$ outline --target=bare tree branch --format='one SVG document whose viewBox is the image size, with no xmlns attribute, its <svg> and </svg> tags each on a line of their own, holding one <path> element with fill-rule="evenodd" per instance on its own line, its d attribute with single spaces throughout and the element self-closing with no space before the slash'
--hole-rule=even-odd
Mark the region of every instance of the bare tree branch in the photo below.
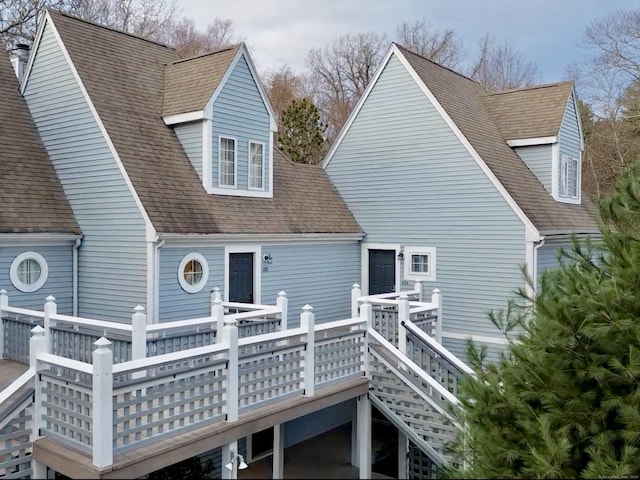
<svg viewBox="0 0 640 480">
<path fill-rule="evenodd" d="M 457 39 L 454 32 L 450 29 L 438 30 L 432 27 L 430 23 L 424 20 L 417 20 L 412 22 L 404 21 L 396 28 L 396 36 L 400 44 L 412 51 L 441 65 L 454 69 L 461 64 L 463 56 L 462 42 Z"/>
</svg>

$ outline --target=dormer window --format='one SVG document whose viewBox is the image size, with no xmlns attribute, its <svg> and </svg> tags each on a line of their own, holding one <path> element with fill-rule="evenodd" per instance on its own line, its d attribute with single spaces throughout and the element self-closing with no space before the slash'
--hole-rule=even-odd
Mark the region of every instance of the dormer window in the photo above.
<svg viewBox="0 0 640 480">
<path fill-rule="evenodd" d="M 249 189 L 256 190 L 262 190 L 264 187 L 264 144 L 259 142 L 249 142 Z"/>
<path fill-rule="evenodd" d="M 236 187 L 236 141 L 234 138 L 224 137 L 219 137 L 219 185 L 222 187 Z"/>
<path fill-rule="evenodd" d="M 579 195 L 579 160 L 565 155 L 561 156 L 560 175 L 560 196 L 567 198 L 577 199 Z"/>
</svg>

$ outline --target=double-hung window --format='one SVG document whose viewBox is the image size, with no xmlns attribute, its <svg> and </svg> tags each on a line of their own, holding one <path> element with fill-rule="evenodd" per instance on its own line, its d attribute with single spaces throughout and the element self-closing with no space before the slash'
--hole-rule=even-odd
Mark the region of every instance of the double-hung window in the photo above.
<svg viewBox="0 0 640 480">
<path fill-rule="evenodd" d="M 264 187 L 264 144 L 256 142 L 249 142 L 249 189 L 262 190 Z"/>
<path fill-rule="evenodd" d="M 409 280 L 426 281 L 435 281 L 435 272 L 436 250 L 434 247 L 405 247 L 403 254 L 404 258 L 404 278 Z"/>
<path fill-rule="evenodd" d="M 236 187 L 236 139 L 225 137 L 220 137 L 219 144 L 219 185 L 222 187 Z"/>
<path fill-rule="evenodd" d="M 563 155 L 561 158 L 560 173 L 560 196 L 570 198 L 577 199 L 579 195 L 579 159 Z"/>
</svg>

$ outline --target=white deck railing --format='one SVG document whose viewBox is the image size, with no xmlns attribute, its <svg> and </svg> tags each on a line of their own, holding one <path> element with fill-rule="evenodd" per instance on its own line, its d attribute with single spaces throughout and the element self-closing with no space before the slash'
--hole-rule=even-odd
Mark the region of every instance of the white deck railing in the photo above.
<svg viewBox="0 0 640 480">
<path fill-rule="evenodd" d="M 92 455 L 94 467 L 103 468 L 112 464 L 114 455 L 217 421 L 236 422 L 240 411 L 257 407 L 295 395 L 313 396 L 317 387 L 364 374 L 364 361 L 367 350 L 366 336 L 369 319 L 361 317 L 316 326 L 311 306 L 305 306 L 301 315 L 299 328 L 240 338 L 236 314 L 226 316 L 219 341 L 215 344 L 114 364 L 111 343 L 104 337 L 96 341 L 91 364 L 48 353 L 50 345 L 41 326 L 34 327 L 30 343 L 30 357 L 36 361 L 34 424 L 43 435 Z"/>
<path fill-rule="evenodd" d="M 288 300 L 285 292 L 279 292 L 275 305 L 257 305 L 239 304 L 221 301 L 219 289 L 213 290 L 210 316 L 186 320 L 168 321 L 148 325 L 144 307 L 136 306 L 130 321 L 116 322 L 58 314 L 54 296 L 46 297 L 43 312 L 11 306 L 6 291 L 0 289 L 0 358 L 5 358 L 25 364 L 29 364 L 29 339 L 31 329 L 38 325 L 45 329 L 45 335 L 50 345 L 50 351 L 54 354 L 88 363 L 92 362 L 93 343 L 103 336 L 110 339 L 115 363 L 173 352 L 211 344 L 219 341 L 217 334 L 226 318 L 234 318 L 241 338 L 287 329 L 287 318 Z"/>
</svg>

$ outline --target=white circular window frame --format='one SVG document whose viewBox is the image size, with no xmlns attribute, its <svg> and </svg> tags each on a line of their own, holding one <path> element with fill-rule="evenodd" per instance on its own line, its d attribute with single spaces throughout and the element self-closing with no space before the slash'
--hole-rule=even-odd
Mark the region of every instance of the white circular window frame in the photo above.
<svg viewBox="0 0 640 480">
<path fill-rule="evenodd" d="M 34 292 L 43 287 L 48 277 L 48 265 L 43 256 L 36 252 L 30 251 L 22 253 L 15 257 L 10 266 L 10 279 L 15 288 L 26 293 Z M 18 268 L 21 263 L 28 259 L 33 259 L 40 265 L 41 273 L 37 281 L 31 284 L 22 283 L 18 276 Z"/>
<path fill-rule="evenodd" d="M 188 293 L 196 293 L 202 290 L 208 281 L 209 271 L 208 263 L 203 255 L 194 252 L 186 255 L 181 261 L 178 270 L 178 280 L 182 289 Z M 202 267 L 202 277 L 200 281 L 193 285 L 189 284 L 184 277 L 184 270 L 188 262 L 193 260 L 198 261 Z"/>
</svg>

